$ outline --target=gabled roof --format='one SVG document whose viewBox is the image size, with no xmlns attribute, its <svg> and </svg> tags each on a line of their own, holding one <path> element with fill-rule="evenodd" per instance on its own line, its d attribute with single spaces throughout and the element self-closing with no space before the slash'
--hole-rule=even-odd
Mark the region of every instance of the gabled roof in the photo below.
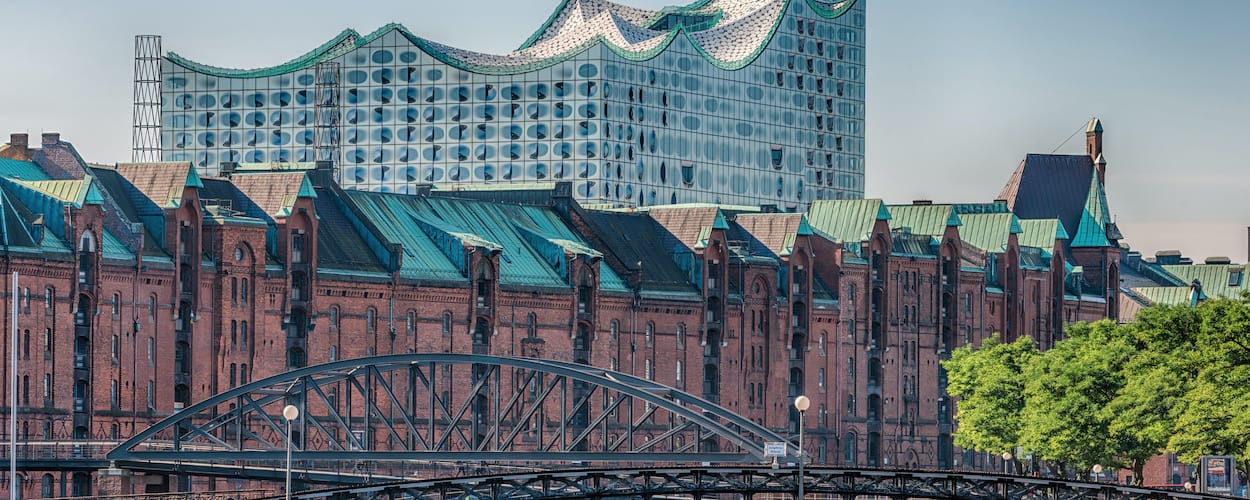
<svg viewBox="0 0 1250 500">
<path fill-rule="evenodd" d="M 612 254 L 623 267 L 622 271 L 627 273 L 640 272 L 642 290 L 651 291 L 697 293 L 697 289 L 674 261 L 661 241 L 659 234 L 662 230 L 647 214 L 612 211 L 591 211 L 585 212 L 591 230 L 606 246 L 602 251 Z"/>
<path fill-rule="evenodd" d="M 289 216 L 298 198 L 317 198 L 313 187 L 304 171 L 287 171 L 283 172 L 260 172 L 234 175 L 230 180 L 237 188 L 270 217 L 279 218 Z"/>
<path fill-rule="evenodd" d="M 1010 213 L 991 213 L 987 214 L 966 214 L 962 216 L 963 225 L 960 229 L 960 236 L 962 241 L 984 251 L 993 252 L 1001 252 L 1005 250 L 1010 234 L 1018 234 L 1022 232 L 1016 216 Z"/>
<path fill-rule="evenodd" d="M 28 187 L 50 197 L 70 204 L 77 208 L 81 208 L 86 204 L 103 204 L 103 198 L 94 184 L 91 177 L 87 175 L 84 179 L 74 180 L 16 181 L 20 184 Z"/>
<path fill-rule="evenodd" d="M 1113 246 L 1109 239 L 1109 226 L 1111 222 L 1104 194 L 1096 174 L 1091 179 L 1088 195 L 1080 217 L 1080 222 L 1071 242 L 1071 247 L 1098 247 Z"/>
<path fill-rule="evenodd" d="M 668 232 L 662 238 L 666 249 L 673 250 L 679 245 L 687 251 L 705 248 L 714 229 L 727 230 L 729 226 L 718 206 L 696 206 L 692 207 L 678 206 L 658 206 L 650 208 L 647 212 L 656 223 Z"/>
<path fill-rule="evenodd" d="M 1059 218 L 1066 228 L 1078 228 L 1079 218 L 1086 203 L 1090 187 L 1090 181 L 1095 173 L 1092 160 L 1087 155 L 1053 155 L 1029 154 L 1022 161 L 998 197 L 1007 200 L 1009 208 L 1021 218 L 1030 219 Z"/>
<path fill-rule="evenodd" d="M 181 205 L 184 188 L 199 188 L 204 187 L 194 167 L 188 162 L 164 162 L 162 163 L 123 163 L 116 166 L 115 170 L 137 188 L 142 194 L 162 209 L 177 208 Z"/>
<path fill-rule="evenodd" d="M 810 206 L 807 215 L 808 220 L 814 230 L 823 233 L 840 242 L 862 242 L 868 239 L 877 220 L 891 220 L 892 216 L 886 205 L 879 199 L 864 199 L 860 200 L 822 200 L 813 202 Z"/>
<path fill-rule="evenodd" d="M 962 221 L 952 205 L 888 205 L 891 229 L 909 228 L 912 233 L 941 237 L 948 226 L 962 226 Z"/>
<path fill-rule="evenodd" d="M 1018 245 L 1024 247 L 1032 247 L 1039 248 L 1049 251 L 1054 248 L 1055 240 L 1066 240 L 1070 238 L 1059 219 L 1023 219 L 1018 221 L 1022 230 L 1018 238 Z"/>
<path fill-rule="evenodd" d="M 1230 298 L 1235 298 L 1243 291 L 1250 290 L 1250 281 L 1247 277 L 1245 264 L 1194 264 L 1190 265 L 1165 265 L 1159 266 L 1166 272 L 1177 278 L 1184 283 L 1191 283 L 1196 280 L 1200 282 L 1204 294 L 1209 297 Z"/>
<path fill-rule="evenodd" d="M 811 236 L 813 232 L 804 215 L 796 213 L 763 213 L 761 214 L 741 214 L 736 217 L 733 224 L 737 230 L 732 231 L 731 239 L 741 239 L 747 242 L 752 254 L 778 257 L 791 255 L 797 236 Z"/>
</svg>

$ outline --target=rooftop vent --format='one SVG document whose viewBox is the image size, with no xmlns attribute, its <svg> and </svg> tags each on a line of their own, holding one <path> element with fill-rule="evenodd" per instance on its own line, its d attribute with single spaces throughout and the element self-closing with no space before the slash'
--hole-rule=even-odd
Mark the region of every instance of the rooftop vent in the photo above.
<svg viewBox="0 0 1250 500">
<path fill-rule="evenodd" d="M 1211 257 L 1207 257 L 1204 262 L 1205 264 L 1214 265 L 1226 265 L 1231 264 L 1231 258 L 1224 256 L 1213 256 Z"/>
</svg>

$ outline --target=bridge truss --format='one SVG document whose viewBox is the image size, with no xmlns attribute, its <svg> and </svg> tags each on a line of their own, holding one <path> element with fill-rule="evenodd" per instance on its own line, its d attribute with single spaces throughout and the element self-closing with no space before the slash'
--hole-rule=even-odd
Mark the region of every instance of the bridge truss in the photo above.
<svg viewBox="0 0 1250 500">
<path fill-rule="evenodd" d="M 337 500 L 360 499 L 379 500 L 564 499 L 643 498 L 698 498 L 715 495 L 749 498 L 755 495 L 766 495 L 770 498 L 793 498 L 797 492 L 799 476 L 794 468 L 736 467 L 707 468 L 570 470 L 558 472 L 516 474 L 377 484 L 297 493 L 292 498 L 303 500 Z M 806 470 L 803 479 L 806 494 L 821 498 L 853 499 L 859 497 L 994 500 L 1180 500 L 1223 499 L 1227 497 L 1122 486 L 1114 484 L 1067 481 L 1059 479 L 951 472 L 905 471 L 814 467 Z"/>
<path fill-rule="evenodd" d="M 111 451 L 106 458 L 121 465 L 147 463 L 219 464 L 232 466 L 275 465 L 285 460 L 288 426 L 281 413 L 287 404 L 297 406 L 300 416 L 290 423 L 292 458 L 301 470 L 336 469 L 345 461 L 463 461 L 521 464 L 598 463 L 621 465 L 631 464 L 764 463 L 763 443 L 785 439 L 730 411 L 695 396 L 649 380 L 590 366 L 559 361 L 466 354 L 407 354 L 346 360 L 300 369 L 246 384 L 184 409 L 140 433 Z"/>
</svg>

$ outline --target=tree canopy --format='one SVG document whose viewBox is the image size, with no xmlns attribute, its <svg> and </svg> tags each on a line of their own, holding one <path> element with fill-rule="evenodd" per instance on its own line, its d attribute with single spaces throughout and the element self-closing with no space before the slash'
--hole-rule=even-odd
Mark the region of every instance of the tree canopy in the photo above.
<svg viewBox="0 0 1250 500">
<path fill-rule="evenodd" d="M 957 348 L 943 365 L 948 374 L 948 393 L 958 398 L 954 442 L 962 448 L 995 454 L 1022 449 L 1060 471 L 1073 471 L 1084 478 L 1093 465 L 1132 468 L 1136 484 L 1141 484 L 1143 467 L 1147 458 L 1169 450 L 1182 460 L 1194 464 L 1201 455 L 1234 455 L 1240 465 L 1250 460 L 1250 294 L 1236 299 L 1213 299 L 1196 306 L 1153 306 L 1142 310 L 1133 324 L 1119 325 L 1109 321 L 1068 325 L 1065 339 L 1056 342 L 1054 348 L 1039 353 L 1029 337 L 1005 344 L 994 335 L 980 345 Z"/>
</svg>

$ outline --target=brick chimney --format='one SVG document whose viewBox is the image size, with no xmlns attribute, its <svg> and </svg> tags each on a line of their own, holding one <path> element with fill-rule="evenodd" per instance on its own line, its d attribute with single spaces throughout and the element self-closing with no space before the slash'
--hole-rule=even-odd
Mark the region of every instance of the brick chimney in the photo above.
<svg viewBox="0 0 1250 500">
<path fill-rule="evenodd" d="M 3 157 L 11 159 L 17 159 L 24 160 L 29 158 L 28 140 L 29 140 L 28 134 L 24 133 L 11 133 L 8 147 L 4 153 Z"/>
<path fill-rule="evenodd" d="M 1105 184 L 1105 174 L 1106 160 L 1102 157 L 1103 149 L 1103 127 L 1099 119 L 1096 117 L 1090 120 L 1087 125 L 1086 135 L 1087 141 L 1087 154 L 1094 163 L 1100 183 Z"/>
<path fill-rule="evenodd" d="M 44 147 L 55 145 L 60 143 L 60 132 L 44 132 L 42 135 L 42 140 L 41 142 Z"/>
</svg>

